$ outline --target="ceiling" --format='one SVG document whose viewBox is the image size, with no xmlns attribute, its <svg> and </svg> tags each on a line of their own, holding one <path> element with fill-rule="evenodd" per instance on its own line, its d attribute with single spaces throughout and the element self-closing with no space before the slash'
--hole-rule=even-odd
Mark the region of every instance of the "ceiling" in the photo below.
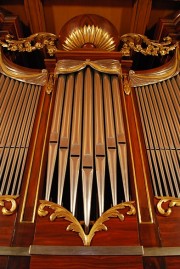
<svg viewBox="0 0 180 269">
<path fill-rule="evenodd" d="M 69 20 L 75 16 L 82 14 L 96 14 L 104 17 L 110 21 L 117 29 L 120 36 L 126 33 L 133 32 L 143 34 L 147 34 L 153 38 L 154 30 L 160 18 L 166 17 L 178 10 L 180 1 L 178 0 L 126 0 L 91 0 L 87 1 L 81 0 L 24 0 L 1 0 L 0 7 L 18 16 L 22 29 L 22 35 L 27 35 L 38 32 L 46 31 L 58 35 L 63 25 Z"/>
</svg>

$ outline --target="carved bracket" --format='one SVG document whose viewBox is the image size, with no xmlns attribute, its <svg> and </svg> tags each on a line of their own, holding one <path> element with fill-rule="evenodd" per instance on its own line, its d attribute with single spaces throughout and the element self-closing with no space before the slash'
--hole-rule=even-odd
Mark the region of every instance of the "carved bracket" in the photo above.
<svg viewBox="0 0 180 269">
<path fill-rule="evenodd" d="M 179 207 L 180 205 L 180 198 L 170 197 L 155 197 L 159 200 L 160 200 L 157 204 L 157 209 L 160 214 L 164 216 L 169 216 L 172 212 L 172 207 L 176 207 L 175 206 Z M 167 209 L 164 209 L 162 206 L 163 203 L 167 203 L 168 207 Z"/>
<path fill-rule="evenodd" d="M 17 204 L 15 200 L 16 199 L 20 196 L 16 195 L 18 196 L 5 195 L 1 196 L 0 197 L 0 206 L 4 207 L 2 209 L 2 214 L 5 215 L 12 215 L 15 211 L 17 207 Z M 11 204 L 11 205 L 10 209 L 6 208 L 5 203 L 6 202 L 10 202 Z"/>
<path fill-rule="evenodd" d="M 92 240 L 96 232 L 101 231 L 107 231 L 107 226 L 103 223 L 111 218 L 117 217 L 122 221 L 124 221 L 124 215 L 118 211 L 126 208 L 130 208 L 129 209 L 126 213 L 128 215 L 134 215 L 136 214 L 136 210 L 133 204 L 135 202 L 125 202 L 117 205 L 111 208 L 102 214 L 96 221 L 92 227 L 89 233 L 90 234 L 85 234 L 85 233 L 80 223 L 72 214 L 72 213 L 63 207 L 52 202 L 41 200 L 40 203 L 38 210 L 38 214 L 41 218 L 49 214 L 48 210 L 45 210 L 46 207 L 54 211 L 55 212 L 50 215 L 50 221 L 54 221 L 57 218 L 63 218 L 72 223 L 67 226 L 66 230 L 68 231 L 72 231 L 77 232 L 82 240 L 84 245 L 86 246 L 90 246 Z"/>
</svg>

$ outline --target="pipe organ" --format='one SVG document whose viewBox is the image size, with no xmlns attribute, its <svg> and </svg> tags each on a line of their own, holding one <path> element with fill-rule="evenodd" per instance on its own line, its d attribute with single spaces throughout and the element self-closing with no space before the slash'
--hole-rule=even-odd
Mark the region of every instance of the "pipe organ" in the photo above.
<svg viewBox="0 0 180 269">
<path fill-rule="evenodd" d="M 83 15 L 72 19 L 61 29 L 59 41 L 55 35 L 47 33 L 38 33 L 25 39 L 13 40 L 11 36 L 1 40 L 0 69 L 1 111 L 1 133 L 0 224 L 0 268 L 77 268 L 127 268 L 136 269 L 163 268 L 176 269 L 180 263 L 180 237 L 179 226 L 180 216 L 179 141 L 179 89 L 180 85 L 179 70 L 179 51 L 178 43 L 172 45 L 168 37 L 164 43 L 156 43 L 139 34 L 127 34 L 119 38 L 113 25 L 104 18 L 93 15 Z M 29 52 L 42 48 L 47 49 L 48 56 L 45 60 L 45 70 L 35 70 L 18 66 L 6 58 L 6 50 L 12 51 Z M 150 70 L 132 71 L 132 51 L 146 55 L 157 55 L 171 54 L 170 60 L 162 66 Z"/>
</svg>

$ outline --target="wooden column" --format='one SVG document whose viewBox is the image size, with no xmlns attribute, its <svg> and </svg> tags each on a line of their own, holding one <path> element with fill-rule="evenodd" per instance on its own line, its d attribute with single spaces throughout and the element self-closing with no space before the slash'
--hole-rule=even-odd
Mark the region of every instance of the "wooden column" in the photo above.
<svg viewBox="0 0 180 269">
<path fill-rule="evenodd" d="M 131 20 L 131 28 L 130 32 L 134 33 L 143 34 L 144 34 L 149 20 L 151 9 L 152 4 L 152 0 L 135 0 L 134 2 L 132 19 Z"/>
<path fill-rule="evenodd" d="M 24 4 L 26 13 L 30 26 L 30 27 L 32 34 L 34 33 L 41 32 L 45 32 L 46 30 L 44 14 L 43 10 L 42 1 L 40 0 L 24 0 Z"/>
</svg>

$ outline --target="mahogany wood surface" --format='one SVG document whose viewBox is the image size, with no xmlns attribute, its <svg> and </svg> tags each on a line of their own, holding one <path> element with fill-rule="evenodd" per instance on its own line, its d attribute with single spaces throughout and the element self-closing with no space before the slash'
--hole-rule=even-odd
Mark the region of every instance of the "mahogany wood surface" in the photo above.
<svg viewBox="0 0 180 269">
<path fill-rule="evenodd" d="M 11 215 L 7 216 L 8 215 L 3 215 L 0 211 L 0 246 L 9 246 L 11 245 L 11 241 L 13 236 L 14 228 L 16 217 L 16 212 Z M 8 204 L 10 204 L 9 202 L 5 202 L 5 206 L 8 210 Z"/>
<path fill-rule="evenodd" d="M 119 246 L 117 245 L 126 246 L 135 246 L 139 245 L 139 242 L 137 226 L 137 221 L 136 216 L 125 216 L 125 220 L 121 221 L 117 218 L 112 218 L 104 223 L 107 227 L 107 231 L 100 231 L 96 232 L 91 244 L 93 246 Z M 51 222 L 48 217 L 37 217 L 36 228 L 33 244 L 35 245 L 68 246 L 79 246 L 83 245 L 83 241 L 76 232 L 68 231 L 67 232 L 66 227 L 71 223 L 63 219 L 56 219 L 55 221 Z"/>
<path fill-rule="evenodd" d="M 165 247 L 180 247 L 180 210 L 178 207 L 174 207 L 172 208 L 172 212 L 169 216 L 165 216 L 158 214 L 157 213 L 157 217 L 159 225 L 159 229 L 161 238 L 162 246 Z M 165 210 L 167 207 L 167 205 L 163 205 Z"/>
<path fill-rule="evenodd" d="M 180 268 L 180 254 L 179 256 L 173 257 L 168 257 L 164 258 L 166 259 L 167 266 L 167 269 L 176 269 Z"/>
<path fill-rule="evenodd" d="M 6 268 L 2 268 L 5 269 L 28 269 L 30 265 L 30 257 L 20 257 L 10 256 L 8 262 L 8 267 Z"/>
<path fill-rule="evenodd" d="M 133 256 L 85 256 L 81 257 L 77 256 L 60 256 L 62 257 L 54 256 L 48 256 L 44 257 L 38 256 L 32 256 L 31 261 L 30 268 L 33 269 L 43 269 L 47 268 L 54 269 L 64 268 L 71 269 L 92 269 L 96 268 L 105 269 L 121 269 L 119 268 L 126 269 L 141 269 L 143 268 L 142 263 L 142 258 L 138 256 L 135 257 Z"/>
<path fill-rule="evenodd" d="M 8 256 L 0 256 L 0 269 L 4 269 L 7 268 Z"/>
<path fill-rule="evenodd" d="M 108 51 L 103 51 L 98 49 L 94 49 L 90 50 L 89 48 L 87 49 L 83 48 L 85 49 L 80 50 L 66 51 L 60 50 L 56 53 L 55 58 L 56 56 L 56 60 L 68 59 L 79 60 L 84 60 L 89 59 L 87 60 L 112 59 L 118 60 L 120 61 L 122 57 L 122 54 L 123 53 L 114 51 L 110 53 L 106 52 Z"/>
<path fill-rule="evenodd" d="M 164 257 L 143 257 L 143 263 L 144 269 L 169 269 L 166 264 L 165 259 Z"/>
</svg>

